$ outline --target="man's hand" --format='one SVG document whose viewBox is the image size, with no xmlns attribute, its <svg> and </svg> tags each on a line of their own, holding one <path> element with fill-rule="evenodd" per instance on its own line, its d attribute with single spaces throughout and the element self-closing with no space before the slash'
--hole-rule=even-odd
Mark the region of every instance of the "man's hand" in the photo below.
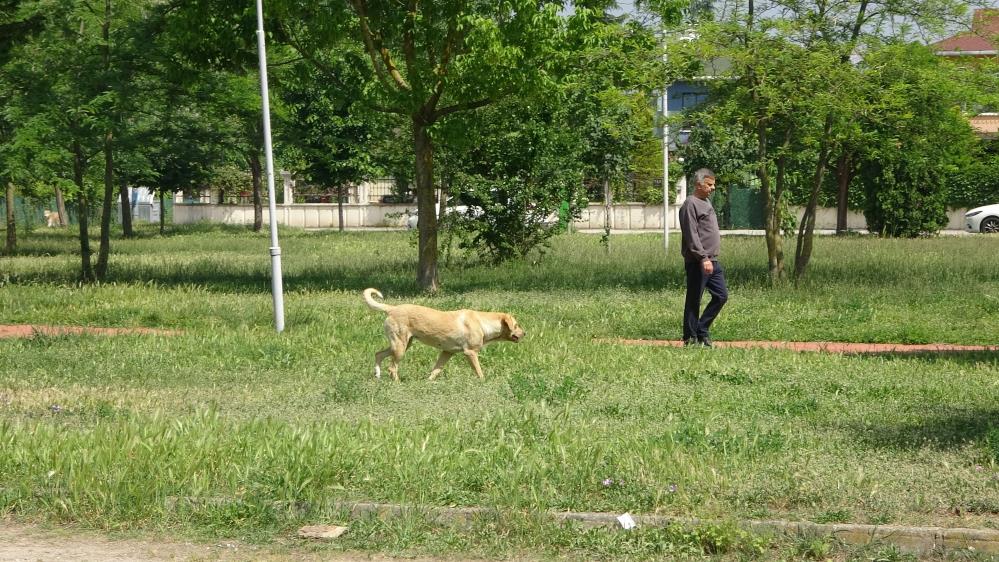
<svg viewBox="0 0 999 562">
<path fill-rule="evenodd" d="M 713 264 L 710 259 L 706 259 L 702 261 L 702 269 L 705 275 L 711 275 L 713 272 Z"/>
</svg>

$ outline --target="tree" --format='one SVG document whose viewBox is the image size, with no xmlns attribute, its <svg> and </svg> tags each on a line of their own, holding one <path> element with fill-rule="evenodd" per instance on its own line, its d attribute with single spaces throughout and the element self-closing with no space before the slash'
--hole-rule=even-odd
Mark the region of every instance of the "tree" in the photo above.
<svg viewBox="0 0 999 562">
<path fill-rule="evenodd" d="M 455 117 L 448 126 L 462 129 L 466 134 L 446 134 L 451 142 L 442 146 L 443 165 L 439 169 L 448 180 L 442 182 L 468 210 L 463 214 L 447 214 L 443 224 L 465 236 L 460 243 L 463 247 L 473 249 L 493 263 L 526 256 L 531 251 L 544 247 L 549 239 L 560 230 L 549 220 L 560 213 L 564 203 L 570 216 L 577 215 L 586 197 L 581 188 L 582 173 L 578 165 L 583 144 L 577 132 L 571 127 L 567 107 L 558 96 L 509 98 L 475 112 Z"/>
<path fill-rule="evenodd" d="M 9 255 L 15 252 L 17 244 L 16 233 L 16 222 L 14 210 L 15 193 L 14 178 L 14 159 L 11 154 L 14 132 L 17 125 L 6 108 L 15 95 L 15 88 L 7 81 L 3 80 L 4 72 L 0 72 L 0 185 L 5 190 L 6 212 L 6 228 L 5 251 Z M 19 0 L 0 0 L 0 71 L 10 62 L 15 46 L 37 31 L 41 27 L 42 19 L 38 13 L 21 9 Z"/>
<path fill-rule="evenodd" d="M 281 96 L 289 110 L 289 125 L 282 137 L 300 153 L 303 163 L 302 174 L 315 183 L 336 188 L 337 194 L 340 232 L 346 228 L 343 207 L 347 187 L 371 177 L 377 168 L 373 153 L 369 148 L 372 139 L 389 131 L 385 115 L 367 111 L 357 101 L 362 93 L 357 89 L 361 83 L 351 67 L 335 57 L 317 53 L 313 56 L 324 56 L 321 67 L 300 60 L 280 78 Z M 325 80 L 329 71 L 339 77 L 336 82 Z"/>
<path fill-rule="evenodd" d="M 579 132 L 582 143 L 581 162 L 585 175 L 604 185 L 605 209 L 605 243 L 609 242 L 612 183 L 623 181 L 633 164 L 639 147 L 651 138 L 652 120 L 651 93 L 660 87 L 665 75 L 661 47 L 650 30 L 633 21 L 611 16 L 603 9 L 579 7 L 569 21 L 564 58 L 568 70 L 563 88 L 565 102 L 569 108 L 569 122 L 571 127 Z"/>
<path fill-rule="evenodd" d="M 92 32 L 95 28 L 95 13 L 69 3 L 53 5 L 49 11 L 42 12 L 43 6 L 34 6 L 38 15 L 44 18 L 44 28 L 28 41 L 18 46 L 18 54 L 13 64 L 8 64 L 9 76 L 20 94 L 15 111 L 23 124 L 19 129 L 17 142 L 22 148 L 37 147 L 43 151 L 37 154 L 21 152 L 28 165 L 22 168 L 58 176 L 56 169 L 44 170 L 45 166 L 26 161 L 36 159 L 46 163 L 70 163 L 79 219 L 79 236 L 81 251 L 81 279 L 87 283 L 95 279 L 89 239 L 89 203 L 96 196 L 87 176 L 91 159 L 100 152 L 102 133 L 105 128 L 101 122 L 107 99 L 103 86 L 103 73 L 95 52 L 97 38 Z"/>
<path fill-rule="evenodd" d="M 405 117 L 410 126 L 419 219 L 419 253 L 417 280 L 422 288 L 431 291 L 438 289 L 438 231 L 434 195 L 434 127 L 452 114 L 485 106 L 513 92 L 529 90 L 548 80 L 548 70 L 560 29 L 559 2 L 512 0 L 485 3 L 476 0 L 408 1 L 403 5 L 375 0 L 357 0 L 320 6 L 310 2 L 287 0 L 276 7 L 283 33 L 302 55 L 315 61 L 314 52 L 326 50 L 345 37 L 357 40 L 366 58 L 350 60 L 363 78 L 364 103 L 370 107 Z"/>
<path fill-rule="evenodd" d="M 199 107 L 212 114 L 214 120 L 224 121 L 239 132 L 236 136 L 225 135 L 227 156 L 238 156 L 251 172 L 254 213 L 253 231 L 262 229 L 263 138 L 262 103 L 258 70 L 258 50 L 256 38 L 256 13 L 255 4 L 230 0 L 202 0 L 197 2 L 163 6 L 158 13 L 164 33 L 160 40 L 166 53 L 173 54 L 169 62 L 174 68 L 189 71 L 183 79 L 189 88 L 202 89 L 197 83 L 208 77 L 211 88 L 211 96 L 199 99 Z M 273 61 L 281 58 L 281 45 L 270 42 L 269 56 Z M 271 99 L 271 110 L 276 120 L 280 119 L 280 97 L 276 96 Z"/>
<path fill-rule="evenodd" d="M 936 232 L 947 223 L 946 208 L 949 193 L 946 181 L 956 171 L 970 166 L 978 141 L 960 107 L 961 102 L 974 98 L 964 82 L 954 75 L 957 69 L 933 54 L 927 47 L 915 45 L 888 45 L 871 53 L 863 62 L 866 77 L 879 109 L 864 126 L 872 132 L 872 141 L 862 155 L 860 177 L 865 193 L 865 214 L 869 230 L 886 235 L 912 237 Z"/>
<path fill-rule="evenodd" d="M 855 159 L 851 153 L 860 144 L 855 125 L 866 108 L 857 102 L 864 96 L 850 55 L 858 54 L 860 45 L 870 44 L 879 37 L 904 37 L 914 25 L 935 25 L 962 9 L 958 1 L 877 2 L 868 0 L 852 3 L 774 1 L 763 4 L 734 5 L 736 10 L 719 12 L 719 24 L 702 24 L 694 49 L 700 48 L 705 56 L 730 59 L 733 66 L 717 89 L 715 99 L 735 95 L 741 102 L 731 106 L 741 114 L 738 124 L 755 135 L 757 179 L 767 207 L 765 227 L 770 277 L 776 281 L 784 276 L 780 213 L 783 190 L 790 186 L 801 195 L 806 207 L 799 230 L 795 254 L 795 279 L 804 275 L 811 256 L 815 211 L 831 162 L 843 167 L 841 178 L 849 174 Z"/>
</svg>

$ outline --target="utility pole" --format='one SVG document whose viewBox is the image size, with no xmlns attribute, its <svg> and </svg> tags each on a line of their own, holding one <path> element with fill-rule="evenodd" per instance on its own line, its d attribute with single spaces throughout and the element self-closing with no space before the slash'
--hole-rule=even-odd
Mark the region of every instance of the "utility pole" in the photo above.
<svg viewBox="0 0 999 562">
<path fill-rule="evenodd" d="M 281 264 L 281 250 L 278 242 L 277 221 L 270 119 L 264 30 L 263 25 L 263 11 L 262 0 L 256 1 L 258 27 L 257 32 L 262 101 L 265 152 L 269 207 L 270 237 L 271 243 L 269 250 L 272 262 L 272 290 L 276 332 L 283 332 L 284 326 L 283 287 Z"/>
</svg>

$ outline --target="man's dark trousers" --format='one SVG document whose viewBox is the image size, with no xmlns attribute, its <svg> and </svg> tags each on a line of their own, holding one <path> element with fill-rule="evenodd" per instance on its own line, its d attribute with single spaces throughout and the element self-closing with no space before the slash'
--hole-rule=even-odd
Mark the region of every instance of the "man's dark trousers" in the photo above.
<svg viewBox="0 0 999 562">
<path fill-rule="evenodd" d="M 683 336 L 684 342 L 693 338 L 702 339 L 708 337 L 711 324 L 717 316 L 727 300 L 728 294 L 724 273 L 720 263 L 716 260 L 712 260 L 713 272 L 709 275 L 704 274 L 703 267 L 700 262 L 685 262 L 687 284 L 683 323 Z M 712 298 L 701 315 L 700 306 L 702 295 L 706 288 Z"/>
</svg>

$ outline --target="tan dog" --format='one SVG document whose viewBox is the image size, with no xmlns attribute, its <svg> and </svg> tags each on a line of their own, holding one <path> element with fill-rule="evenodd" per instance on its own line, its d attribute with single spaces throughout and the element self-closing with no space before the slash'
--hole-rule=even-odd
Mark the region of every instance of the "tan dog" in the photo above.
<svg viewBox="0 0 999 562">
<path fill-rule="evenodd" d="M 48 228 L 60 226 L 60 216 L 58 212 L 53 212 L 47 209 L 43 213 L 46 220 L 47 226 Z"/>
<path fill-rule="evenodd" d="M 389 369 L 394 380 L 399 381 L 398 366 L 409 345 L 414 338 L 423 343 L 441 351 L 428 379 L 433 381 L 453 354 L 460 353 L 465 355 L 475 373 L 480 379 L 484 378 L 478 359 L 478 351 L 488 343 L 501 340 L 519 342 L 525 334 L 511 314 L 470 310 L 440 311 L 422 306 L 410 304 L 392 306 L 375 301 L 373 295 L 383 298 L 381 293 L 372 287 L 363 291 L 364 300 L 370 307 L 387 313 L 384 328 L 390 347 L 375 353 L 375 376 L 380 379 L 381 373 L 380 366 L 385 357 L 393 357 Z"/>
</svg>

